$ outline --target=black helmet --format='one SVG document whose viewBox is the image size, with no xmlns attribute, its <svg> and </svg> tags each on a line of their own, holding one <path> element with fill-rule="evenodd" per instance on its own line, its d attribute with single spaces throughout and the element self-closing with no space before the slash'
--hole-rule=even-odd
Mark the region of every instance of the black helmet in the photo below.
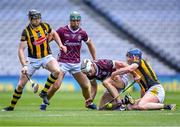
<svg viewBox="0 0 180 127">
<path fill-rule="evenodd" d="M 30 10 L 28 14 L 29 20 L 36 19 L 41 19 L 41 13 L 39 11 L 32 9 L 34 10 Z"/>
</svg>

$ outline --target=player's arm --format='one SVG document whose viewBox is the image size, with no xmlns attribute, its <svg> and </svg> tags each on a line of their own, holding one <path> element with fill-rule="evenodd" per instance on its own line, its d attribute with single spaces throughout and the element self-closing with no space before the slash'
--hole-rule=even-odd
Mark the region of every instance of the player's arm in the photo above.
<svg viewBox="0 0 180 127">
<path fill-rule="evenodd" d="M 24 41 L 21 41 L 18 48 L 18 54 L 19 60 L 23 68 L 21 69 L 23 70 L 21 70 L 23 74 L 27 73 L 27 61 L 25 56 L 24 51 L 26 47 L 26 45 Z"/>
<path fill-rule="evenodd" d="M 92 79 L 91 81 L 90 79 L 91 87 L 91 97 L 93 101 L 95 97 L 97 92 L 97 84 L 96 79 Z"/>
<path fill-rule="evenodd" d="M 50 34 L 48 34 L 47 39 L 48 43 L 52 42 L 54 40 L 52 35 Z"/>
<path fill-rule="evenodd" d="M 140 75 L 135 72 L 137 71 L 134 71 L 130 73 L 133 75 L 134 79 L 137 83 L 140 81 L 141 77 Z"/>
<path fill-rule="evenodd" d="M 122 61 L 117 60 L 113 60 L 115 70 L 116 69 L 122 68 L 128 66 L 128 64 Z"/>
<path fill-rule="evenodd" d="M 113 60 L 115 67 L 115 69 L 118 69 L 129 66 L 126 62 L 115 60 L 114 62 Z M 138 82 L 141 78 L 142 77 L 135 72 L 137 71 L 134 71 L 130 73 L 133 75 L 135 81 Z"/>
<path fill-rule="evenodd" d="M 141 92 L 140 90 L 141 94 L 141 97 L 143 97 L 145 93 L 145 92 L 141 87 Z"/>
<path fill-rule="evenodd" d="M 90 52 L 91 56 L 92 56 L 93 60 L 96 60 L 96 50 L 94 45 L 91 39 L 89 38 L 86 43 Z"/>
<path fill-rule="evenodd" d="M 27 65 L 26 62 L 27 61 L 25 57 L 24 51 L 26 46 L 25 42 L 20 42 L 18 50 L 18 55 L 20 62 L 22 66 L 26 66 Z"/>
<path fill-rule="evenodd" d="M 52 29 L 51 34 L 50 32 L 50 37 L 51 35 L 56 42 L 60 49 L 61 50 L 66 53 L 67 51 L 67 47 L 63 45 L 59 36 L 56 31 Z"/>
<path fill-rule="evenodd" d="M 111 74 L 112 79 L 115 79 L 113 78 L 117 75 L 122 75 L 127 73 L 131 73 L 137 69 L 139 65 L 136 63 L 134 63 L 132 64 L 122 68 L 118 69 Z"/>
</svg>

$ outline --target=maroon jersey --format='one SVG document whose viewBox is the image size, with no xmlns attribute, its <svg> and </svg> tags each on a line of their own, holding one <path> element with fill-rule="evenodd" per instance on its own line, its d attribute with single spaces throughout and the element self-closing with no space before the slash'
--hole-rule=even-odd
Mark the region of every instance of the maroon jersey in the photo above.
<svg viewBox="0 0 180 127">
<path fill-rule="evenodd" d="M 74 31 L 70 29 L 69 25 L 64 26 L 66 27 L 60 27 L 57 31 L 58 34 L 61 39 L 62 43 L 67 47 L 67 53 L 61 52 L 61 54 L 59 54 L 58 59 L 59 62 L 68 63 L 79 63 L 80 61 L 80 50 L 82 45 L 82 41 L 86 42 L 88 40 L 88 36 L 86 32 L 80 28 L 78 30 Z"/>
<path fill-rule="evenodd" d="M 93 62 L 96 64 L 96 75 L 95 76 L 87 77 L 90 79 L 94 79 L 94 78 L 102 81 L 103 80 L 110 76 L 113 71 L 115 71 L 115 69 L 113 67 L 113 61 L 112 60 L 104 59 L 100 59 L 96 61 Z"/>
</svg>

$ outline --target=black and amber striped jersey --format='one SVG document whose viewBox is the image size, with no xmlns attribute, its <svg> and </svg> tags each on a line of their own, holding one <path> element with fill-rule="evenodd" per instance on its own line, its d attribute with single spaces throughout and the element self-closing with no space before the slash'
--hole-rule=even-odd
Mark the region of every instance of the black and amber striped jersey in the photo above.
<svg viewBox="0 0 180 127">
<path fill-rule="evenodd" d="M 28 50 L 28 57 L 35 58 L 39 59 L 44 57 L 50 54 L 51 54 L 51 52 L 47 37 L 50 32 L 51 34 L 51 30 L 52 30 L 49 24 L 45 23 L 40 23 L 40 25 L 36 28 L 31 28 L 33 27 L 29 24 L 23 31 L 21 37 L 21 42 L 25 41 L 27 42 Z"/>
<path fill-rule="evenodd" d="M 142 60 L 137 60 L 132 63 L 134 63 L 138 64 L 138 67 L 135 71 L 137 74 L 141 76 L 141 79 L 139 83 L 141 87 L 141 88 L 144 92 L 148 90 L 150 87 L 155 85 L 160 84 L 157 77 L 155 73 L 152 69 L 151 67 L 145 60 L 141 59 Z"/>
</svg>

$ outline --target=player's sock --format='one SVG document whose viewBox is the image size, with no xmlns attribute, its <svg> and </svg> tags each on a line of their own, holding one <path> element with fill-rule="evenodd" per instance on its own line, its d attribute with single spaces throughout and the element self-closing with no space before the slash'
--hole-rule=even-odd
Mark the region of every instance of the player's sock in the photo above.
<svg viewBox="0 0 180 127">
<path fill-rule="evenodd" d="M 47 92 L 52 84 L 54 84 L 57 79 L 58 78 L 56 78 L 51 74 L 50 73 L 49 77 L 48 77 L 43 90 L 42 91 L 42 92 L 47 93 Z"/>
<path fill-rule="evenodd" d="M 169 110 L 175 110 L 176 108 L 176 104 L 164 104 L 164 109 Z"/>
<path fill-rule="evenodd" d="M 19 92 L 15 89 L 13 96 L 13 100 L 12 98 L 10 107 L 14 108 L 17 102 L 20 98 L 22 94 L 22 90 L 21 92 Z"/>
<path fill-rule="evenodd" d="M 47 92 L 52 84 L 54 84 L 57 79 L 58 78 L 55 78 L 51 73 L 49 77 L 48 77 L 46 82 L 44 88 L 39 95 L 40 95 L 40 96 L 43 100 L 44 103 L 49 105 L 49 101 L 47 97 Z"/>
<path fill-rule="evenodd" d="M 133 105 L 135 102 L 134 98 L 128 93 L 129 94 L 126 94 L 124 98 L 121 100 L 123 104 L 127 104 L 125 105 L 129 104 Z"/>
</svg>

